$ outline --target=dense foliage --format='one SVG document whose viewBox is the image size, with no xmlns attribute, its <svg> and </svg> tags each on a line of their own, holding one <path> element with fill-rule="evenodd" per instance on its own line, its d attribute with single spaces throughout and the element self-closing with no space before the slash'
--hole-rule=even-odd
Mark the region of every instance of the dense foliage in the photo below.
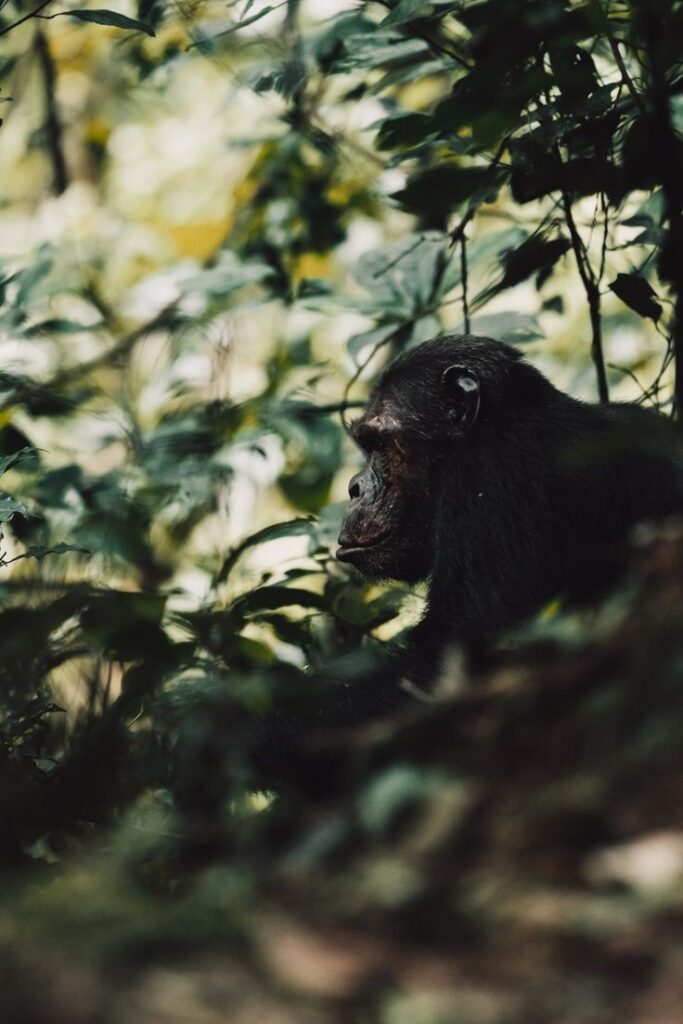
<svg viewBox="0 0 683 1024">
<path fill-rule="evenodd" d="M 11 0 L 0 7 L 3 202 L 0 209 L 0 694 L 2 1021 L 290 1022 L 673 1024 L 680 1010 L 680 898 L 683 884 L 681 567 L 676 536 L 644 540 L 630 587 L 589 624 L 552 606 L 515 638 L 498 668 L 472 691 L 455 655 L 438 701 L 393 725 L 311 744 L 311 771 L 330 770 L 337 783 L 326 804 L 262 792 L 244 751 L 249 720 L 316 697 L 305 671 L 395 634 L 419 613 L 420 593 L 362 582 L 331 557 L 346 484 L 356 459 L 344 429 L 384 359 L 445 329 L 488 334 L 520 345 L 557 383 L 585 398 L 631 398 L 675 415 L 683 402 L 683 5 L 679 0 L 405 0 L 397 2 L 164 3 L 148 0 L 110 10 Z"/>
</svg>

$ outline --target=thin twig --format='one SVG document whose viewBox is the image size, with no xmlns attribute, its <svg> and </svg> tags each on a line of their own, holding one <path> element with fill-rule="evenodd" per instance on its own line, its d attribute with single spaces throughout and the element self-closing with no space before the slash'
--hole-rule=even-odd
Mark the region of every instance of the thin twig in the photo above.
<svg viewBox="0 0 683 1024">
<path fill-rule="evenodd" d="M 342 426 L 346 433 L 350 433 L 350 427 L 345 417 L 346 412 L 352 405 L 348 397 L 352 388 L 359 379 L 363 372 L 381 349 L 385 346 L 396 340 L 405 329 L 412 324 L 413 321 L 408 321 L 401 324 L 386 337 L 381 339 L 373 345 L 368 356 L 362 362 L 357 365 L 356 369 L 347 383 L 345 387 L 340 405 L 340 417 Z"/>
<path fill-rule="evenodd" d="M 609 394 L 602 342 L 601 303 L 600 291 L 573 216 L 571 200 L 563 183 L 561 189 L 565 219 L 570 233 L 570 239 L 578 270 L 588 302 L 592 334 L 591 354 L 596 371 L 599 397 L 601 402 L 609 402 Z M 556 146 L 557 156 L 561 163 L 559 151 Z"/>
<path fill-rule="evenodd" d="M 634 372 L 629 368 L 619 364 L 609 363 L 607 367 L 623 374 L 633 381 L 640 390 L 641 393 L 636 404 L 642 404 L 647 398 L 651 390 L 645 387 Z"/>
<path fill-rule="evenodd" d="M 641 94 L 638 91 L 626 67 L 623 57 L 619 48 L 619 42 L 610 31 L 608 37 L 613 56 L 621 75 L 623 82 L 634 101 L 642 113 L 646 113 L 646 107 Z"/>
<path fill-rule="evenodd" d="M 377 279 L 383 276 L 398 265 L 404 258 L 412 254 L 425 240 L 424 236 L 419 236 L 408 248 L 403 250 L 395 257 L 372 275 L 373 279 Z"/>
<path fill-rule="evenodd" d="M 45 0 L 39 6 L 10 25 L 0 30 L 0 36 L 3 36 L 19 26 L 35 17 L 46 7 L 53 1 L 51 0 Z"/>
<path fill-rule="evenodd" d="M 470 331 L 470 319 L 468 303 L 468 274 L 467 251 L 467 240 L 464 231 L 461 235 L 460 242 L 461 270 L 462 298 L 462 305 L 464 333 L 469 335 Z"/>
<path fill-rule="evenodd" d="M 215 41 L 221 38 L 239 31 L 242 26 L 241 20 L 234 23 L 227 28 L 213 35 L 203 36 L 195 40 L 186 47 L 186 52 L 195 48 L 200 48 L 204 45 L 211 44 Z M 281 2 L 274 5 L 267 13 L 271 13 L 285 6 L 289 6 L 290 0 L 281 0 Z"/>
<path fill-rule="evenodd" d="M 667 347 L 663 361 L 655 377 L 649 387 L 645 388 L 641 383 L 633 371 L 626 367 L 614 364 L 609 364 L 610 368 L 620 371 L 631 378 L 638 385 L 641 390 L 641 394 L 636 404 L 641 404 L 651 399 L 657 408 L 661 409 L 663 404 L 659 399 L 659 393 L 663 377 L 671 363 L 674 355 L 672 339 L 670 337 L 667 341 Z"/>
<path fill-rule="evenodd" d="M 565 220 L 569 231 L 571 244 L 580 277 L 588 302 L 592 336 L 591 353 L 596 372 L 599 398 L 601 402 L 609 403 L 609 394 L 602 341 L 601 304 L 600 290 L 583 241 L 574 220 L 571 199 L 564 180 L 564 166 L 559 145 L 556 141 L 552 147 L 551 153 L 556 161 L 560 172 L 560 192 Z M 545 89 L 546 108 L 539 104 L 538 115 L 541 122 L 552 121 L 552 116 L 547 113 L 551 106 L 551 97 L 548 88 Z M 545 56 L 542 51 L 538 53 L 540 66 L 544 66 Z"/>
<path fill-rule="evenodd" d="M 599 287 L 604 277 L 608 244 L 609 220 L 609 206 L 604 190 L 600 194 L 600 202 L 603 215 L 603 234 L 601 248 L 600 261 L 596 283 Z"/>
<path fill-rule="evenodd" d="M 479 211 L 479 207 L 470 205 L 457 225 L 450 233 L 450 244 L 452 248 L 459 242 L 464 235 L 465 229 L 469 223 Z M 509 142 L 509 134 L 502 138 L 490 160 L 489 169 L 501 165 L 501 158 Z"/>
</svg>

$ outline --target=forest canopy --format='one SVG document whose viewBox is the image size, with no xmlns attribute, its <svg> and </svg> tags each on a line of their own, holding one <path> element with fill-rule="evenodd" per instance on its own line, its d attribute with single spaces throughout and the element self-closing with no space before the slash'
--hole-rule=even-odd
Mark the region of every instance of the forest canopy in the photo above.
<svg viewBox="0 0 683 1024">
<path fill-rule="evenodd" d="M 323 802 L 263 789 L 245 752 L 245 723 L 314 699 L 308 672 L 390 640 L 421 615 L 421 587 L 368 582 L 333 558 L 349 478 L 360 462 L 347 430 L 377 372 L 394 356 L 442 332 L 480 334 L 511 343 L 560 388 L 587 401 L 633 401 L 678 420 L 683 402 L 683 9 L 681 0 L 228 0 L 126 0 L 107 9 L 40 0 L 6 0 L 0 7 L 0 766 L 0 1018 L 6 1023 L 302 1024 L 678 1024 L 681 1003 L 683 566 L 677 527 L 638 535 L 629 583 L 589 617 L 552 603 L 513 637 L 496 669 L 474 685 L 456 651 L 438 697 L 395 722 L 326 739 L 311 749 L 311 771 L 333 762 L 339 785 Z"/>
</svg>

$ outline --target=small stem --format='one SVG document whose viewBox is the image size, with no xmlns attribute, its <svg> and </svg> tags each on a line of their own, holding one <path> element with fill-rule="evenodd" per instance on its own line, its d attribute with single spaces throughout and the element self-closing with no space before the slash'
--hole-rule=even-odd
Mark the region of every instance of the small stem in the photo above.
<svg viewBox="0 0 683 1024">
<path fill-rule="evenodd" d="M 476 206 L 470 206 L 466 211 L 457 225 L 450 233 L 450 246 L 453 247 L 459 242 L 464 235 L 465 228 L 478 212 L 480 208 Z M 509 142 L 509 136 L 505 135 L 501 140 L 490 160 L 489 169 L 500 165 L 502 156 Z"/>
<path fill-rule="evenodd" d="M 477 211 L 477 207 L 470 207 L 466 212 L 456 227 L 450 234 L 450 245 L 453 246 L 464 237 L 464 232 L 467 225 L 473 218 Z"/>
<path fill-rule="evenodd" d="M 577 267 L 588 301 L 592 335 L 591 354 L 596 371 L 599 397 L 601 402 L 609 402 L 609 394 L 602 342 L 601 303 L 600 291 L 589 263 L 582 240 L 575 223 L 570 198 L 564 185 L 562 191 L 563 208 Z M 561 162 L 558 150 L 557 155 Z"/>
<path fill-rule="evenodd" d="M 606 265 L 606 260 L 608 243 L 609 223 L 609 206 L 605 192 L 600 192 L 600 200 L 603 217 L 603 233 L 599 268 L 597 278 L 597 286 L 599 287 L 603 281 Z"/>
<path fill-rule="evenodd" d="M 615 62 L 622 77 L 623 82 L 632 98 L 638 107 L 641 113 L 646 113 L 646 107 L 642 96 L 638 91 L 626 67 L 623 57 L 619 48 L 619 41 L 609 32 L 609 42 Z"/>
<path fill-rule="evenodd" d="M 372 346 L 369 355 L 361 362 L 357 365 L 356 369 L 345 386 L 339 410 L 341 423 L 342 427 L 346 433 L 350 433 L 350 427 L 346 419 L 346 412 L 352 405 L 349 399 L 351 390 L 369 364 L 383 347 L 395 341 L 409 324 L 405 323 L 400 325 L 386 337 L 381 339 Z"/>
<path fill-rule="evenodd" d="M 462 296 L 462 305 L 464 333 L 470 335 L 470 319 L 468 301 L 468 274 L 467 251 L 467 240 L 464 230 L 461 235 L 460 242 L 461 272 Z"/>
</svg>

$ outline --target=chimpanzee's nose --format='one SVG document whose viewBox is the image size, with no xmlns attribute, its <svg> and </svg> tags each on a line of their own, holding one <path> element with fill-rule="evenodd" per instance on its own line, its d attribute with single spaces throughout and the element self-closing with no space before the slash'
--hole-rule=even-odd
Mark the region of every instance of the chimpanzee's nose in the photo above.
<svg viewBox="0 0 683 1024">
<path fill-rule="evenodd" d="M 350 480 L 348 490 L 350 500 L 353 500 L 360 498 L 362 493 L 362 473 L 357 474 Z"/>
</svg>

